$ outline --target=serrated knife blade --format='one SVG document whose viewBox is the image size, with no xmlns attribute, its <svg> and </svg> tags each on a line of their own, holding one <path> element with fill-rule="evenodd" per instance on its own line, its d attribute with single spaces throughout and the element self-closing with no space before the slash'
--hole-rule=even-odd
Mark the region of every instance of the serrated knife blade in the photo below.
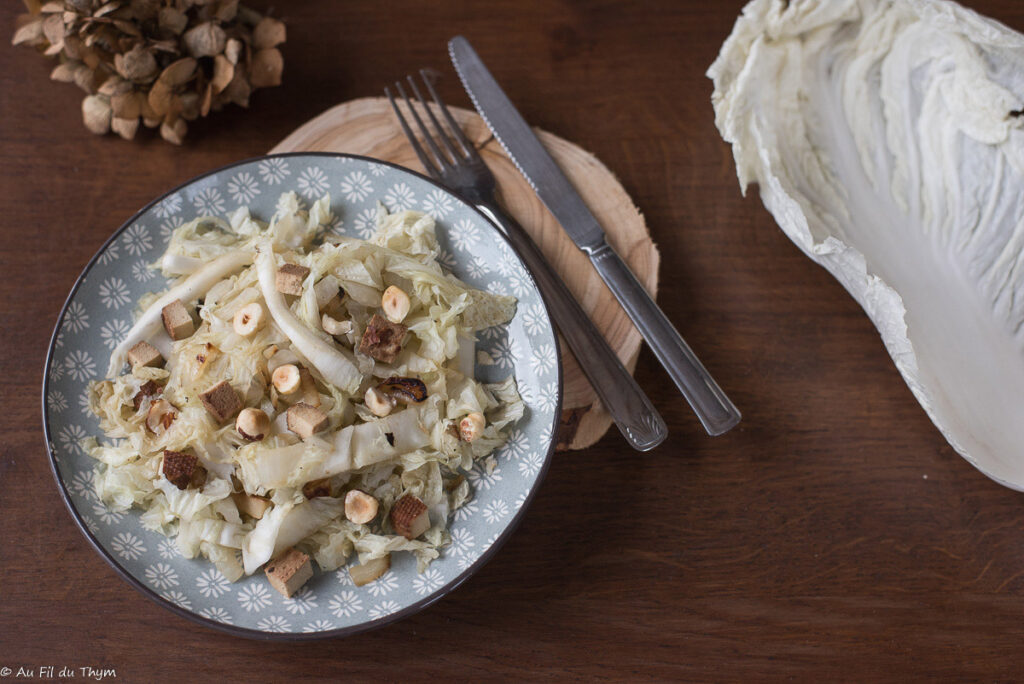
<svg viewBox="0 0 1024 684">
<path fill-rule="evenodd" d="M 605 232 L 576 190 L 486 67 L 466 38 L 458 36 L 449 41 L 449 52 L 455 68 L 476 109 L 501 145 L 537 195 L 577 246 L 589 256 L 596 270 L 616 297 L 694 410 L 707 432 L 712 435 L 724 434 L 740 421 L 740 414 L 636 277 L 605 239 Z"/>
</svg>

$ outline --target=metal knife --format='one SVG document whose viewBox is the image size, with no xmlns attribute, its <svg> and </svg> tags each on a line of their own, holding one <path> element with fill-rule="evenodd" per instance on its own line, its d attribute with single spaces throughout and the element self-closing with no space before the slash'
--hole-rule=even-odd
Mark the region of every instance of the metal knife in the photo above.
<svg viewBox="0 0 1024 684">
<path fill-rule="evenodd" d="M 458 36 L 449 41 L 449 52 L 456 70 L 475 107 L 504 149 L 545 205 L 580 249 L 588 255 L 599 274 L 616 297 L 695 412 L 709 435 L 721 435 L 739 423 L 741 415 L 622 259 L 605 240 L 605 232 L 575 189 L 494 79 L 466 38 Z"/>
</svg>

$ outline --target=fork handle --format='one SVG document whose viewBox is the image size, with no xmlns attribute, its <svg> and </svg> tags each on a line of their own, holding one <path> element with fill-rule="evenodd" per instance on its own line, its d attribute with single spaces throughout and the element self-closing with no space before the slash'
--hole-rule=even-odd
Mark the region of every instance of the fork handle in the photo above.
<svg viewBox="0 0 1024 684">
<path fill-rule="evenodd" d="M 615 250 L 605 241 L 588 254 L 596 269 L 637 327 L 658 359 L 691 406 L 709 435 L 716 436 L 725 433 L 740 421 L 741 414 L 719 386 L 669 320 L 653 300 Z"/>
<path fill-rule="evenodd" d="M 523 259 L 537 283 L 556 324 L 601 401 L 631 446 L 640 451 L 651 450 L 667 437 L 667 428 L 661 416 L 575 299 L 565 284 L 550 265 L 534 241 L 520 225 L 495 204 L 488 202 L 477 202 L 476 206 L 500 227 Z"/>
</svg>

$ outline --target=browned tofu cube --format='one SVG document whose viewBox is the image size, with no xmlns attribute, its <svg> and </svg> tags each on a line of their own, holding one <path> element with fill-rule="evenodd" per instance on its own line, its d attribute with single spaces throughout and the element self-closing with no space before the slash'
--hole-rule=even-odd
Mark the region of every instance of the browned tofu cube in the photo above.
<svg viewBox="0 0 1024 684">
<path fill-rule="evenodd" d="M 165 478 L 181 490 L 187 489 L 193 482 L 193 478 L 197 476 L 197 471 L 202 470 L 202 479 L 205 480 L 205 469 L 198 465 L 197 455 L 169 450 L 164 450 L 161 470 Z"/>
<path fill-rule="evenodd" d="M 326 428 L 329 422 L 326 414 L 318 408 L 300 401 L 289 408 L 286 415 L 288 429 L 305 439 Z"/>
<path fill-rule="evenodd" d="M 307 499 L 311 499 L 319 497 L 327 497 L 331 496 L 331 478 L 323 478 L 321 479 L 313 480 L 306 483 L 302 488 L 302 492 Z"/>
<path fill-rule="evenodd" d="M 269 583 L 286 598 L 290 598 L 312 577 L 313 573 L 309 556 L 293 547 L 283 552 L 277 559 L 270 561 L 265 570 Z"/>
<path fill-rule="evenodd" d="M 277 271 L 275 284 L 277 291 L 285 294 L 298 296 L 302 294 L 302 284 L 310 272 L 310 268 L 294 264 L 285 264 Z"/>
<path fill-rule="evenodd" d="M 359 351 L 383 363 L 392 363 L 398 355 L 407 330 L 406 326 L 390 322 L 379 314 L 375 314 L 369 322 L 360 342 Z"/>
<path fill-rule="evenodd" d="M 232 493 L 231 497 L 240 513 L 246 514 L 256 519 L 261 519 L 271 504 L 271 500 L 265 497 L 250 495 L 243 492 Z"/>
<path fill-rule="evenodd" d="M 179 340 L 184 339 L 192 335 L 195 331 L 195 327 L 194 322 L 190 314 L 184 305 L 180 300 L 176 300 L 162 308 L 162 320 L 165 329 L 172 340 Z"/>
<path fill-rule="evenodd" d="M 153 381 L 151 380 L 140 386 L 140 389 L 133 398 L 133 404 L 134 410 L 138 411 L 146 397 L 152 397 L 162 392 L 162 388 Z"/>
<path fill-rule="evenodd" d="M 412 495 L 406 494 L 393 504 L 390 514 L 391 521 L 395 532 L 411 540 L 417 538 L 430 528 L 428 508 L 423 501 Z"/>
<path fill-rule="evenodd" d="M 142 341 L 132 347 L 127 353 L 127 357 L 130 364 L 134 367 L 158 367 L 164 364 L 164 359 L 158 350 L 147 342 Z"/>
<path fill-rule="evenodd" d="M 242 408 L 242 403 L 236 392 L 225 379 L 199 395 L 202 402 L 205 407 L 218 423 L 224 423 Z"/>
</svg>

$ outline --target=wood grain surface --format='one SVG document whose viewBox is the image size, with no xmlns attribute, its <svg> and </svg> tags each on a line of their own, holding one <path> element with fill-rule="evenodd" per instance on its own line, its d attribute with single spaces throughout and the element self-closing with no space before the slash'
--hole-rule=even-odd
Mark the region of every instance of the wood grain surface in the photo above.
<svg viewBox="0 0 1024 684">
<path fill-rule="evenodd" d="M 449 106 L 450 111 L 495 176 L 504 208 L 527 230 L 627 368 L 634 370 L 643 338 L 586 257 L 560 227 L 475 111 Z M 579 191 L 596 218 L 606 229 L 607 239 L 640 278 L 650 294 L 657 294 L 658 252 L 649 235 L 642 216 L 614 175 L 595 157 L 575 144 L 544 131 L 537 131 L 543 144 Z M 426 173 L 401 128 L 386 97 L 369 97 L 339 104 L 305 123 L 269 151 L 276 153 L 310 151 L 359 154 L 389 161 Z M 564 340 L 560 340 L 563 369 L 562 423 L 557 439 L 560 450 L 588 448 L 598 441 L 613 423 Z M 436 105 L 432 105 L 436 118 L 443 116 Z"/>
<path fill-rule="evenodd" d="M 868 319 L 835 281 L 785 238 L 755 195 L 740 197 L 729 150 L 715 132 L 706 70 L 734 22 L 742 3 L 670 0 L 627 3 L 547 0 L 340 2 L 311 0 L 275 5 L 289 26 L 283 87 L 256 93 L 249 111 L 233 110 L 195 127 L 182 149 L 147 137 L 132 143 L 88 134 L 80 125 L 80 92 L 47 80 L 51 65 L 28 49 L 0 47 L 0 623 L 0 667 L 115 668 L 118 681 L 461 681 L 1018 680 L 1024 640 L 1024 498 L 977 473 L 946 444 L 902 382 Z M 387 82 L 426 65 L 450 75 L 444 42 L 458 32 L 468 36 L 530 122 L 589 149 L 616 174 L 645 217 L 662 257 L 659 301 L 746 416 L 740 427 L 722 438 L 708 438 L 646 348 L 635 373 L 671 426 L 668 442 L 650 454 L 636 454 L 614 430 L 589 450 L 558 454 L 525 521 L 499 555 L 453 594 L 413 618 L 348 640 L 300 644 L 257 644 L 213 632 L 172 615 L 131 590 L 87 545 L 64 508 L 52 478 L 41 434 L 39 399 L 43 361 L 54 320 L 80 269 L 111 232 L 153 196 L 208 169 L 265 151 L 303 122 L 343 100 L 378 95 Z M 1024 6 L 1017 0 L 971 0 L 970 5 L 1024 31 Z M 20 3 L 0 4 L 0 27 L 11 32 Z M 469 102 L 452 76 L 441 87 L 450 104 Z"/>
</svg>

